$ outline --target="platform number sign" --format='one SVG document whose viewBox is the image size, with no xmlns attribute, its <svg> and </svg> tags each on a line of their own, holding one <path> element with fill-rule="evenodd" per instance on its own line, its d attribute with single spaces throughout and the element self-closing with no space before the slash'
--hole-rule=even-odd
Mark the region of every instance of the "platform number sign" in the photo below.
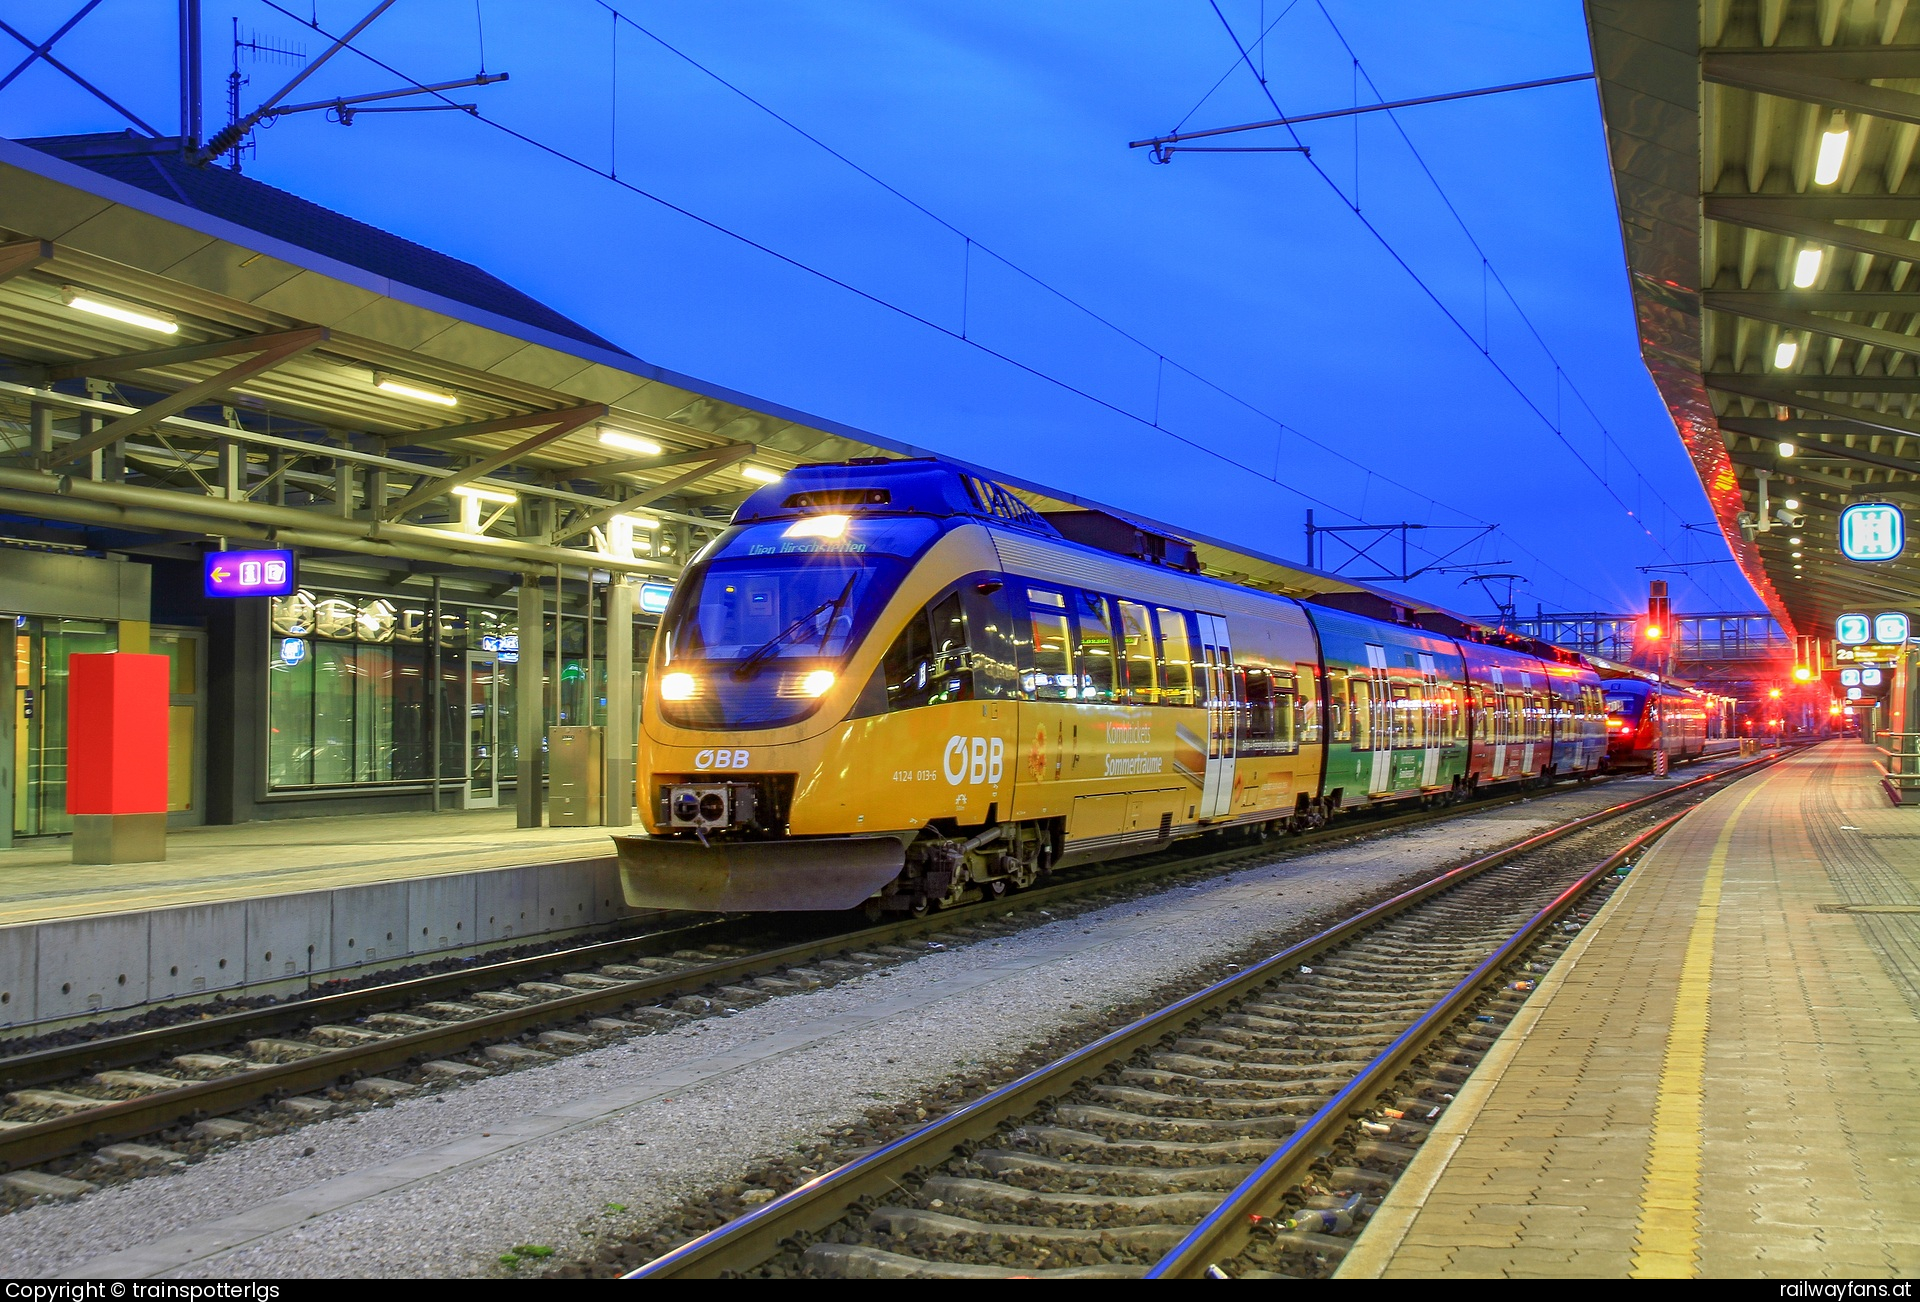
<svg viewBox="0 0 1920 1302">
<path fill-rule="evenodd" d="M 1835 641 L 1842 646 L 1855 646 L 1862 645 L 1872 640 L 1872 620 L 1864 613 L 1847 613 L 1839 616 L 1835 622 Z"/>
<path fill-rule="evenodd" d="M 1842 510 L 1839 521 L 1839 540 L 1841 551 L 1847 559 L 1865 562 L 1880 562 L 1894 559 L 1903 552 L 1905 538 L 1904 519 L 1901 511 L 1896 505 L 1884 503 L 1855 503 Z"/>
<path fill-rule="evenodd" d="M 1883 644 L 1900 644 L 1906 642 L 1910 635 L 1910 622 L 1908 616 L 1901 612 L 1883 612 L 1875 615 L 1873 622 L 1874 634 L 1874 641 Z"/>
</svg>

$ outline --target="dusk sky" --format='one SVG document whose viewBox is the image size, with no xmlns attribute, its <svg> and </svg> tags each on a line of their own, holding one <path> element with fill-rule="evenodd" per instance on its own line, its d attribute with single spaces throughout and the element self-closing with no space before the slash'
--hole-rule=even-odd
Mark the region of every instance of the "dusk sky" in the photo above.
<svg viewBox="0 0 1920 1302">
<path fill-rule="evenodd" d="M 347 129 L 309 113 L 262 131 L 246 173 L 484 267 L 656 364 L 876 434 L 959 456 L 1287 559 L 1301 559 L 1305 510 L 1327 523 L 1499 524 L 1502 531 L 1453 558 L 1525 574 L 1521 610 L 1637 610 L 1649 565 L 1726 557 L 1705 501 L 1638 355 L 1596 95 L 1589 81 L 1299 127 L 1311 158 L 1289 153 L 1184 154 L 1158 167 L 1130 139 L 1275 116 L 1219 15 L 1229 22 L 1288 115 L 1588 71 L 1591 61 L 1578 0 L 1494 0 L 1446 7 L 1389 0 L 1236 0 L 1093 4 L 617 1 L 579 0 L 400 0 L 354 43 L 401 74 L 343 53 L 295 94 L 306 100 L 472 76 L 484 64 L 510 82 L 451 94 L 482 112 L 367 115 Z M 163 132 L 177 129 L 173 5 L 162 0 L 105 0 L 57 47 L 60 56 Z M 232 28 L 314 54 L 358 20 L 375 0 L 279 0 L 204 0 L 208 133 L 224 123 Z M 0 93 L 0 134 L 17 137 L 118 129 L 126 123 L 52 70 L 36 66 Z M 1680 610 L 1758 609 L 1732 564 L 1669 575 Z M 35 40 L 53 32 L 81 0 L 7 0 L 6 19 Z M 1456 610 L 1487 611 L 1491 603 L 1454 572 L 1406 585 Z M 298 65 L 244 60 L 243 110 L 278 88 Z M 1433 529 L 1416 537 L 1443 552 L 1470 535 Z M 1272 130 L 1217 143 L 1293 145 Z M 859 165 L 904 200 L 795 130 L 796 126 Z"/>
</svg>

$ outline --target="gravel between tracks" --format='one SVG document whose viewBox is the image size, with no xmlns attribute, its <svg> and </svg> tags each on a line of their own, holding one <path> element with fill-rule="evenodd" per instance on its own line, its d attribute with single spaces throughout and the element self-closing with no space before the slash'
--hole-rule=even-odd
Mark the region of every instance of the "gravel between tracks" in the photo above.
<svg viewBox="0 0 1920 1302">
<path fill-rule="evenodd" d="M 39 1205 L 0 1220 L 0 1272 L 10 1276 L 400 1277 L 501 1274 L 500 1255 L 523 1243 L 554 1247 L 557 1262 L 592 1249 L 598 1237 L 629 1234 L 687 1197 L 736 1177 L 755 1161 L 826 1131 L 860 1125 L 877 1101 L 909 1098 L 964 1068 L 1004 1058 L 1264 937 L 1288 932 L 1313 915 L 1341 916 L 1389 883 L 1668 784 L 1640 778 L 1444 821 L 1126 901 L 998 939 L 950 947 L 847 982 L 424 1097 L 226 1149 L 183 1170 L 104 1189 L 76 1203 Z"/>
</svg>

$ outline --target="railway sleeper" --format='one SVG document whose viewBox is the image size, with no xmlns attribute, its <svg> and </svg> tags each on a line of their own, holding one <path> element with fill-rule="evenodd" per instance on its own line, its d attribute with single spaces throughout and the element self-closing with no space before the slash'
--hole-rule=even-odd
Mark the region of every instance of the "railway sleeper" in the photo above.
<svg viewBox="0 0 1920 1302">
<path fill-rule="evenodd" d="M 1137 1196 L 1038 1191 L 992 1181 L 964 1177 L 936 1176 L 925 1181 L 920 1191 L 923 1198 L 946 1206 L 929 1208 L 959 1214 L 972 1209 L 1023 1212 L 1037 1210 L 1059 1217 L 1071 1217 L 1084 1228 L 1102 1228 L 1123 1217 L 1130 1224 L 1196 1223 L 1218 1205 L 1218 1197 L 1210 1193 L 1165 1193 Z"/>
<path fill-rule="evenodd" d="M 1237 1004 L 1235 1011 L 1278 1020 L 1311 1020 L 1330 1026 L 1370 1025 L 1388 1014 L 1418 1014 L 1431 1004 L 1409 1000 L 1380 1005 L 1369 1005 L 1357 1008 L 1290 1005 L 1254 1000 Z"/>
<path fill-rule="evenodd" d="M 858 1279 L 1132 1279 L 1142 1277 L 1147 1266 L 1121 1263 L 1051 1268 L 994 1266 L 955 1262 L 934 1262 L 862 1244 L 822 1243 L 811 1244 L 802 1256 L 809 1277 Z"/>
<path fill-rule="evenodd" d="M 1360 1063 L 1353 1063 L 1351 1071 L 1329 1070 L 1327 1064 L 1274 1064 L 1217 1057 L 1187 1052 L 1158 1052 L 1147 1057 L 1151 1067 L 1132 1070 L 1162 1070 L 1224 1081 L 1235 1080 L 1262 1081 L 1294 1087 L 1330 1082 L 1333 1089 L 1344 1083 L 1359 1069 Z"/>
<path fill-rule="evenodd" d="M 1185 1040 L 1176 1042 L 1177 1047 L 1190 1050 L 1190 1046 L 1207 1045 L 1223 1057 L 1233 1061 L 1318 1063 L 1339 1060 L 1351 1060 L 1349 1055 L 1337 1047 L 1320 1045 L 1314 1047 L 1280 1044 L 1279 1040 L 1292 1037 L 1280 1037 L 1240 1028 L 1216 1024 L 1207 1029 L 1218 1039 L 1205 1041 Z"/>
<path fill-rule="evenodd" d="M 1122 1085 L 1094 1085 L 1088 1091 L 1093 1097 L 1137 1109 L 1202 1108 L 1221 1115 L 1275 1115 L 1300 1116 L 1310 1114 L 1319 1101 L 1309 1097 L 1291 1096 L 1276 1098 L 1242 1098 L 1187 1094 L 1170 1094 Z"/>
<path fill-rule="evenodd" d="M 1253 1168 L 1251 1164 L 1229 1164 L 1187 1167 L 1161 1167 L 1070 1162 L 1029 1153 L 1006 1150 L 983 1150 L 970 1157 L 969 1163 L 1003 1179 L 1021 1177 L 1059 1184 L 1078 1183 L 1084 1189 L 1111 1193 L 1127 1189 L 1147 1189 L 1162 1192 L 1184 1190 L 1228 1191 L 1237 1186 Z"/>
<path fill-rule="evenodd" d="M 1206 1075 L 1148 1068 L 1124 1068 L 1117 1075 L 1121 1083 L 1146 1088 L 1171 1086 L 1184 1090 L 1189 1096 L 1300 1101 L 1322 1097 L 1337 1087 L 1339 1082 L 1304 1081 L 1314 1092 L 1302 1093 L 1299 1082 Z"/>
<path fill-rule="evenodd" d="M 1188 1227 L 1167 1224 L 1089 1228 L 985 1222 L 915 1208 L 881 1207 L 869 1214 L 868 1225 L 873 1232 L 892 1235 L 967 1240 L 997 1239 L 1000 1246 L 1092 1245 L 1100 1249 L 1151 1255 L 1156 1258 L 1184 1238 Z"/>
<path fill-rule="evenodd" d="M 1298 1128 L 1299 1117 L 1293 1116 L 1242 1118 L 1217 1118 L 1171 1115 L 1151 1115 L 1087 1104 L 1064 1104 L 1056 1107 L 1053 1114 L 1058 1121 L 1069 1126 L 1095 1127 L 1133 1137 L 1177 1136 L 1182 1134 L 1211 1135 L 1242 1133 L 1289 1135 Z"/>
<path fill-rule="evenodd" d="M 1274 1148 L 1270 1138 L 1175 1142 L 1141 1138 L 1115 1139 L 1063 1126 L 1041 1125 L 1025 1127 L 1010 1136 L 1015 1142 L 1028 1141 L 1047 1153 L 1094 1153 L 1115 1166 L 1126 1164 L 1120 1160 L 1132 1154 L 1175 1169 L 1186 1163 L 1196 1167 L 1231 1162 L 1259 1162 L 1270 1156 Z"/>
<path fill-rule="evenodd" d="M 1224 1037 L 1220 1039 L 1189 1038 L 1175 1041 L 1172 1047 L 1178 1052 L 1214 1061 L 1216 1065 L 1230 1066 L 1235 1070 L 1253 1071 L 1263 1066 L 1278 1068 L 1290 1067 L 1297 1071 L 1315 1070 L 1326 1071 L 1334 1064 L 1351 1064 L 1355 1072 L 1370 1059 L 1338 1054 L 1321 1054 L 1306 1050 L 1270 1048 L 1244 1041 L 1236 1041 Z"/>
</svg>

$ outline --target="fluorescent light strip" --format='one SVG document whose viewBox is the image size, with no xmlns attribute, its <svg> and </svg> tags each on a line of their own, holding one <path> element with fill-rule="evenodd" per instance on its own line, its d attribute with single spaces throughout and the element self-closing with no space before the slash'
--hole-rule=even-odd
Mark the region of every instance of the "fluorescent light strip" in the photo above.
<svg viewBox="0 0 1920 1302">
<path fill-rule="evenodd" d="M 747 465 L 742 467 L 739 473 L 745 478 L 763 483 L 774 483 L 784 478 L 783 473 L 756 466 Z"/>
<path fill-rule="evenodd" d="M 615 431 L 603 430 L 598 433 L 598 441 L 604 445 L 649 456 L 660 454 L 663 450 L 661 445 L 645 439 Z"/>
<path fill-rule="evenodd" d="M 171 316 L 152 309 L 142 308 L 79 290 L 70 285 L 62 288 L 62 300 L 73 309 L 163 334 L 176 334 L 180 326 Z"/>
<path fill-rule="evenodd" d="M 450 408 L 457 405 L 458 399 L 452 394 L 423 387 L 417 384 L 397 379 L 389 376 L 375 374 L 375 387 L 383 391 Z"/>
<path fill-rule="evenodd" d="M 517 502 L 518 494 L 474 487 L 467 485 L 462 485 L 450 490 L 453 495 L 473 498 L 477 500 L 491 502 L 505 505 Z"/>
</svg>

